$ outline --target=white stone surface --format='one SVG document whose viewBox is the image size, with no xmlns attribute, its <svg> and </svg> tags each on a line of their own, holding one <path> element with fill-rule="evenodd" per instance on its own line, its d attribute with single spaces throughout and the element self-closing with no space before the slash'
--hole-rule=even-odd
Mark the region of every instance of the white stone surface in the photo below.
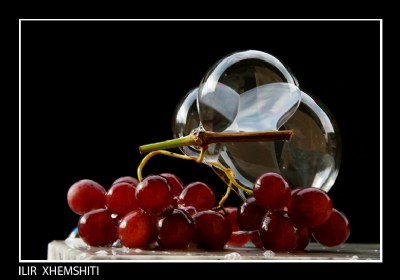
<svg viewBox="0 0 400 280">
<path fill-rule="evenodd" d="M 130 249 L 123 247 L 89 247 L 79 238 L 68 239 L 49 242 L 48 248 L 48 260 L 133 260 L 214 260 L 231 261 L 252 260 L 256 261 L 275 260 L 347 260 L 351 261 L 368 260 L 380 260 L 380 248 L 379 244 L 345 244 L 337 247 L 329 248 L 321 246 L 315 243 L 311 243 L 304 252 L 299 252 L 283 253 L 261 250 L 250 246 L 245 248 L 227 247 L 225 249 L 217 251 L 206 251 L 197 249 L 175 250 L 166 251 L 158 249 L 142 250 L 144 249 Z"/>
</svg>

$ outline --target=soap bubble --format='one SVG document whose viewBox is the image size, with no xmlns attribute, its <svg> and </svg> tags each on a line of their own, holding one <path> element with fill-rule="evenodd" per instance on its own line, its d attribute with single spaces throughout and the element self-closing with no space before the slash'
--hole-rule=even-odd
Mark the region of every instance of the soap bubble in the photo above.
<svg viewBox="0 0 400 280">
<path fill-rule="evenodd" d="M 276 130 L 292 115 L 299 105 L 301 93 L 293 76 L 285 66 L 276 58 L 266 53 L 251 50 L 232 54 L 217 62 L 205 76 L 201 82 L 198 92 L 197 102 L 199 115 L 202 127 L 206 130 L 215 132 L 230 131 L 253 131 Z"/>
<path fill-rule="evenodd" d="M 182 137 L 194 132 L 202 130 L 217 132 L 254 132 L 284 130 L 293 130 L 294 134 L 290 141 L 258 142 L 233 142 L 212 144 L 208 146 L 204 162 L 216 161 L 234 171 L 235 179 L 244 187 L 252 189 L 258 176 L 267 172 L 275 172 L 283 175 L 292 188 L 301 187 L 316 187 L 328 191 L 334 183 L 339 169 L 341 153 L 340 136 L 334 119 L 325 105 L 314 97 L 300 90 L 297 81 L 287 68 L 276 58 L 268 54 L 257 51 L 248 51 L 233 54 L 221 60 L 210 69 L 203 79 L 199 88 L 191 89 L 177 106 L 173 126 L 173 134 L 175 138 Z M 189 156 L 198 156 L 201 148 L 193 146 L 185 146 L 180 149 Z M 213 166 L 214 171 L 228 182 L 223 172 Z"/>
</svg>

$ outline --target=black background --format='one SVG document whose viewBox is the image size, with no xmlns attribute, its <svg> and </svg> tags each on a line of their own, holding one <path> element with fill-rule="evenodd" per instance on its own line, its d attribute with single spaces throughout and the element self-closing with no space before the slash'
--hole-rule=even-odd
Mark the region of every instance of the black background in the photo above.
<svg viewBox="0 0 400 280">
<path fill-rule="evenodd" d="M 57 239 L 65 239 L 80 218 L 69 209 L 66 200 L 67 190 L 74 182 L 84 178 L 96 180 L 107 188 L 116 178 L 126 175 L 136 176 L 136 169 L 142 157 L 138 152 L 139 145 L 172 138 L 171 121 L 173 112 L 181 97 L 198 84 L 205 73 L 217 60 L 233 52 L 250 49 L 262 50 L 277 57 L 290 67 L 302 88 L 316 95 L 330 108 L 341 130 L 343 152 L 341 168 L 336 183 L 329 193 L 336 208 L 346 213 L 352 225 L 352 233 L 348 242 L 379 243 L 380 216 L 379 139 L 380 132 L 379 107 L 379 22 L 329 21 L 105 21 L 66 21 L 23 21 L 21 27 L 21 76 L 22 80 L 21 109 L 21 151 L 22 259 L 46 259 L 47 243 Z M 208 183 L 219 193 L 223 193 L 224 185 L 208 167 L 159 156 L 152 159 L 144 169 L 144 174 L 167 172 L 177 173 L 186 184 L 197 179 Z M 233 204 L 238 200 L 230 199 Z"/>
</svg>

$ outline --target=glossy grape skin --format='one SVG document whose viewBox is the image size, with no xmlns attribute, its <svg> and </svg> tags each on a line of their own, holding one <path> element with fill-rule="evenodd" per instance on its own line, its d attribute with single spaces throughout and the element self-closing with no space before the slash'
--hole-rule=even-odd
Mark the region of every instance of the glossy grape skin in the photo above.
<svg viewBox="0 0 400 280">
<path fill-rule="evenodd" d="M 120 222 L 118 229 L 118 236 L 122 245 L 129 248 L 144 248 L 154 239 L 155 226 L 153 218 L 149 215 L 138 209 L 130 212 L 123 217 Z"/>
<path fill-rule="evenodd" d="M 297 189 L 292 189 L 291 194 L 291 196 L 295 195 L 296 193 L 303 189 L 304 188 L 295 188 Z"/>
<path fill-rule="evenodd" d="M 239 230 L 239 226 L 237 224 L 237 220 L 238 208 L 236 207 L 225 207 L 224 209 L 226 213 L 226 217 L 227 217 L 231 225 L 232 229 L 232 231 L 237 231 Z"/>
<path fill-rule="evenodd" d="M 232 246 L 241 247 L 245 245 L 246 243 L 250 241 L 250 237 L 248 233 L 243 231 L 239 231 L 239 227 L 237 224 L 237 218 L 238 208 L 236 207 L 225 207 L 225 210 L 227 214 L 226 216 L 228 219 L 231 225 L 232 230 L 232 234 L 228 242 L 228 245 Z"/>
<path fill-rule="evenodd" d="M 138 208 L 138 203 L 136 199 L 135 193 L 136 189 L 132 184 L 124 182 L 118 183 L 111 186 L 106 195 L 107 199 L 107 207 L 111 213 L 116 214 L 121 217 L 129 212 L 134 210 Z"/>
<path fill-rule="evenodd" d="M 178 208 L 181 209 L 188 213 L 191 217 L 198 212 L 196 208 L 193 206 L 185 206 Z"/>
<path fill-rule="evenodd" d="M 157 241 L 161 248 L 168 249 L 185 249 L 194 238 L 195 234 L 194 222 L 190 215 L 181 209 L 174 209 L 170 212 L 169 210 L 158 222 L 157 227 Z"/>
<path fill-rule="evenodd" d="M 85 243 L 91 246 L 107 246 L 112 244 L 117 238 L 117 233 L 118 221 L 116 218 L 112 218 L 112 214 L 106 209 L 95 209 L 84 214 L 80 219 L 78 223 L 78 229 L 79 235 Z"/>
<path fill-rule="evenodd" d="M 70 187 L 68 191 L 67 198 L 68 204 L 72 211 L 80 215 L 95 209 L 105 208 L 107 203 L 106 198 L 106 191 L 101 185 L 96 182 L 92 180 L 87 179 L 83 179 L 75 183 Z"/>
<path fill-rule="evenodd" d="M 121 177 L 114 181 L 112 185 L 120 183 L 128 183 L 134 186 L 135 187 L 139 184 L 139 180 L 136 179 L 136 178 L 129 176 L 124 176 L 122 177 Z"/>
<path fill-rule="evenodd" d="M 231 226 L 228 219 L 222 215 L 222 214 L 212 210 L 207 210 L 196 213 L 193 217 L 196 231 L 195 240 L 199 248 L 214 250 L 223 248 L 230 238 L 232 231 Z"/>
<path fill-rule="evenodd" d="M 215 195 L 213 190 L 209 186 L 204 183 L 200 182 L 194 182 L 186 186 L 180 195 L 178 201 L 179 207 L 189 206 L 193 206 L 199 211 L 212 209 L 215 204 Z"/>
<path fill-rule="evenodd" d="M 135 195 L 139 205 L 142 209 L 150 214 L 159 214 L 163 212 L 172 207 L 174 202 L 172 188 L 168 182 L 165 178 L 157 175 L 151 175 L 143 179 L 136 188 Z"/>
<path fill-rule="evenodd" d="M 233 231 L 230 238 L 227 243 L 227 245 L 234 247 L 242 247 L 246 245 L 251 239 L 250 240 L 251 235 L 249 232 L 245 231 Z"/>
<path fill-rule="evenodd" d="M 315 188 L 304 188 L 292 194 L 291 200 L 289 206 L 289 215 L 295 222 L 297 224 L 305 225 L 312 228 L 326 222 L 329 218 L 332 212 L 332 202 L 327 193 L 322 190 Z"/>
<path fill-rule="evenodd" d="M 312 229 L 312 234 L 316 241 L 325 246 L 331 247 L 340 245 L 345 242 L 348 238 L 350 234 L 350 226 L 349 222 L 347 218 L 344 214 L 334 208 L 328 220 L 324 223 Z"/>
<path fill-rule="evenodd" d="M 237 223 L 240 229 L 248 231 L 259 230 L 261 223 L 262 220 L 267 211 L 257 204 L 257 203 L 254 197 L 252 197 L 242 204 L 237 214 Z"/>
<path fill-rule="evenodd" d="M 298 251 L 300 251 L 305 249 L 309 244 L 311 240 L 311 237 L 312 235 L 310 227 L 300 223 L 301 224 L 296 224 L 296 221 L 293 221 L 297 229 L 298 237 L 298 243 L 295 249 L 293 250 Z M 298 189 L 293 189 L 291 192 L 291 196 L 292 196 L 304 188 L 296 188 Z"/>
<path fill-rule="evenodd" d="M 174 174 L 170 173 L 163 173 L 159 175 L 163 177 L 164 177 L 172 187 L 174 197 L 178 197 L 184 188 L 184 185 L 180 178 Z"/>
<path fill-rule="evenodd" d="M 298 238 L 298 242 L 296 248 L 293 250 L 303 250 L 309 245 L 311 238 L 311 230 L 306 226 L 296 226 L 297 230 Z"/>
<path fill-rule="evenodd" d="M 281 175 L 274 173 L 265 173 L 259 177 L 256 181 L 253 191 L 254 191 L 254 196 L 258 204 L 266 210 L 272 211 L 277 210 L 283 209 L 288 206 L 290 199 L 291 194 L 291 190 L 288 184 Z"/>
<path fill-rule="evenodd" d="M 266 250 L 271 250 L 277 252 L 285 251 L 289 252 L 296 248 L 298 241 L 298 236 L 296 228 L 288 216 L 285 212 L 269 212 L 263 217 L 262 224 L 260 230 L 260 238 L 262 242 L 263 246 Z"/>
</svg>

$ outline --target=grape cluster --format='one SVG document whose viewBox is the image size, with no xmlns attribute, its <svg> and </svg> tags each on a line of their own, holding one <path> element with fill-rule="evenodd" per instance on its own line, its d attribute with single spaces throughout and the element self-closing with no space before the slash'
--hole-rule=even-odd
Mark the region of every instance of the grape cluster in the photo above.
<svg viewBox="0 0 400 280">
<path fill-rule="evenodd" d="M 237 222 L 240 229 L 245 231 L 249 231 L 253 233 L 250 238 L 256 246 L 267 250 L 278 251 L 285 251 L 302 250 L 309 244 L 311 237 L 324 246 L 336 246 L 345 242 L 350 234 L 350 228 L 349 223 L 345 215 L 332 207 L 332 202 L 327 193 L 322 190 L 315 188 L 304 188 L 292 190 L 284 179 L 279 174 L 273 173 L 267 173 L 260 176 L 257 180 L 254 187 L 254 196 L 242 204 L 237 215 Z"/>
<path fill-rule="evenodd" d="M 158 175 L 152 175 L 145 178 L 141 182 L 131 177 L 123 177 L 115 181 L 107 192 L 102 186 L 91 180 L 82 180 L 72 185 L 68 192 L 68 204 L 74 212 L 81 215 L 78 224 L 78 232 L 83 241 L 91 246 L 109 246 L 119 239 L 122 245 L 131 248 L 146 248 L 155 241 L 162 249 L 183 249 L 195 244 L 200 248 L 213 250 L 223 248 L 231 236 L 232 231 L 230 223 L 226 215 L 213 209 L 216 199 L 213 190 L 203 182 L 194 182 L 184 187 L 183 183 L 176 175 L 168 173 Z"/>
<path fill-rule="evenodd" d="M 239 207 L 226 207 L 222 209 L 215 207 L 216 199 L 214 192 L 206 183 L 194 182 L 185 186 L 176 174 L 164 173 L 159 175 L 150 175 L 140 182 L 132 177 L 122 177 L 115 181 L 107 192 L 100 184 L 90 180 L 80 180 L 70 187 L 67 197 L 70 208 L 81 216 L 78 223 L 78 233 L 85 243 L 91 246 L 110 246 L 118 239 L 123 246 L 130 248 L 147 248 L 152 244 L 156 244 L 163 249 L 182 249 L 194 247 L 210 250 L 222 249 L 226 244 L 239 247 L 251 242 L 257 247 L 275 251 L 288 251 L 304 249 L 308 244 L 312 235 L 321 244 L 327 246 L 335 246 L 344 242 L 350 234 L 349 223 L 344 215 L 332 207 L 332 202 L 324 191 L 314 188 L 297 189 L 292 191 L 288 184 L 279 174 L 267 173 L 259 177 L 254 186 L 254 196 L 250 197 Z"/>
</svg>

